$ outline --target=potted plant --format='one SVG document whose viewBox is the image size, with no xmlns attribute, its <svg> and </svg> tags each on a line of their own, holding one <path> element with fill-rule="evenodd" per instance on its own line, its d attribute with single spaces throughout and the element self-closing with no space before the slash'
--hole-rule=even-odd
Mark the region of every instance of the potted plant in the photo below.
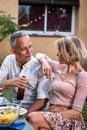
<svg viewBox="0 0 87 130">
<path fill-rule="evenodd" d="M 18 30 L 18 25 L 14 22 L 13 22 L 15 18 L 13 17 L 11 17 L 11 15 L 6 13 L 5 11 L 0 11 L 0 42 L 3 41 L 3 40 L 14 32 Z M 6 97 L 7 97 L 7 98 L 11 103 L 12 101 L 10 88 L 8 88 L 8 89 L 4 91 L 3 95 Z"/>
<path fill-rule="evenodd" d="M 18 30 L 18 25 L 12 21 L 16 18 L 12 17 L 11 16 L 11 15 L 6 13 L 5 11 L 0 11 L 0 42 L 14 32 Z"/>
</svg>

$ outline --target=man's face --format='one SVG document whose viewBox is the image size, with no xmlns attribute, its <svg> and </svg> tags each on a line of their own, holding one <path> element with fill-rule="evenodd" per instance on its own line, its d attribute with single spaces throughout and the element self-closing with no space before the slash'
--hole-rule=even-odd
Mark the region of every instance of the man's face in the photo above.
<svg viewBox="0 0 87 130">
<path fill-rule="evenodd" d="M 24 36 L 20 38 L 17 38 L 16 42 L 16 46 L 14 52 L 16 56 L 16 60 L 21 64 L 25 64 L 27 62 L 31 60 L 32 50 L 32 44 L 30 38 L 28 36 Z"/>
</svg>

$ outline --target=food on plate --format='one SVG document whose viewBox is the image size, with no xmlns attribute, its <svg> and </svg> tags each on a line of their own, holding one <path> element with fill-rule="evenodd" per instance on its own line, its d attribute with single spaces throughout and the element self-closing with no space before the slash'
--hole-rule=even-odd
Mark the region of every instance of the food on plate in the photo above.
<svg viewBox="0 0 87 130">
<path fill-rule="evenodd" d="M 0 124 L 6 124 L 11 123 L 17 118 L 17 114 L 11 111 L 8 111 L 0 113 Z"/>
<path fill-rule="evenodd" d="M 26 109 L 22 108 L 19 110 L 19 115 L 22 115 L 26 113 L 28 111 Z"/>
<path fill-rule="evenodd" d="M 0 107 L 0 125 L 4 125 L 12 123 L 18 118 L 19 114 L 19 108 L 15 106 L 2 106 L 4 107 Z"/>
</svg>

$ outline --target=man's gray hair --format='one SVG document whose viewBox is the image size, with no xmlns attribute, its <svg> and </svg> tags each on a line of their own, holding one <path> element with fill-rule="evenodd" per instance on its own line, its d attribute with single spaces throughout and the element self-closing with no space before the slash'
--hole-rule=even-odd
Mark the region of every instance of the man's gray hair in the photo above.
<svg viewBox="0 0 87 130">
<path fill-rule="evenodd" d="M 23 31 L 18 31 L 14 32 L 11 36 L 9 40 L 10 40 L 10 44 L 11 48 L 15 48 L 16 40 L 16 39 L 24 36 L 28 36 L 28 34 Z"/>
</svg>

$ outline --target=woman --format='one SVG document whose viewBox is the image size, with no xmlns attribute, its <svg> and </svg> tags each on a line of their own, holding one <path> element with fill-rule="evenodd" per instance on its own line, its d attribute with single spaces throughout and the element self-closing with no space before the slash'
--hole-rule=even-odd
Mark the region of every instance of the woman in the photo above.
<svg viewBox="0 0 87 130">
<path fill-rule="evenodd" d="M 37 59 L 44 65 L 42 66 L 48 67 L 48 63 L 52 68 L 52 70 L 55 74 L 55 78 L 52 83 L 52 96 L 50 100 L 50 105 L 47 111 L 43 112 L 33 112 L 29 114 L 28 119 L 28 120 L 34 128 L 36 130 L 84 130 L 85 126 L 85 124 L 81 114 L 87 93 L 87 74 L 81 65 L 81 61 L 87 56 L 87 51 L 82 42 L 77 36 L 70 36 L 72 37 L 68 37 L 60 38 L 57 42 L 58 50 L 57 55 L 59 58 L 59 62 L 53 60 L 44 54 L 37 54 Z"/>
</svg>

